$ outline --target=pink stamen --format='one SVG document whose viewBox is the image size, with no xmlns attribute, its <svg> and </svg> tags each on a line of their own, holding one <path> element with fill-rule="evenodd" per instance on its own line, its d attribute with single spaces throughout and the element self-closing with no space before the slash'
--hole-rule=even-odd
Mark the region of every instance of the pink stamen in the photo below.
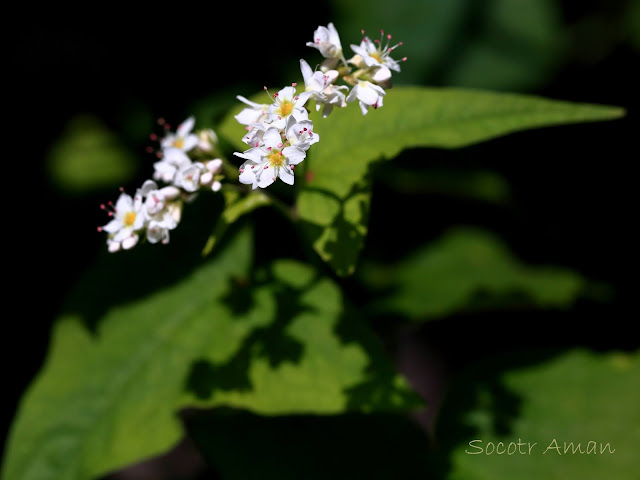
<svg viewBox="0 0 640 480">
<path fill-rule="evenodd" d="M 163 125 L 165 123 L 165 119 L 161 117 L 157 120 L 158 125 Z"/>
<path fill-rule="evenodd" d="M 146 148 L 146 152 L 149 153 L 153 153 L 153 147 L 149 146 L 147 147 Z"/>
<path fill-rule="evenodd" d="M 98 226 L 97 229 L 98 232 L 102 232 L 103 231 L 102 227 Z"/>
<path fill-rule="evenodd" d="M 297 85 L 296 81 L 295 83 L 294 81 L 291 85 L 294 87 L 298 86 Z"/>
<path fill-rule="evenodd" d="M 157 135 L 155 133 L 151 133 L 149 136 L 149 137 L 151 141 L 155 141 L 157 139 Z"/>
</svg>

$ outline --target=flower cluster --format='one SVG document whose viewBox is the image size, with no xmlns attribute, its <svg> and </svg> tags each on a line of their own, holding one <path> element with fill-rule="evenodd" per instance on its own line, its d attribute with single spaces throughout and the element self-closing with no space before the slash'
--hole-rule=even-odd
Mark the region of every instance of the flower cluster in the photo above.
<svg viewBox="0 0 640 480">
<path fill-rule="evenodd" d="M 249 149 L 233 154 L 245 161 L 239 168 L 238 181 L 255 189 L 268 187 L 278 179 L 287 184 L 294 185 L 294 168 L 306 158 L 308 149 L 320 140 L 309 117 L 312 103 L 325 119 L 336 108 L 345 108 L 348 104 L 357 100 L 363 116 L 371 109 L 382 107 L 386 89 L 390 88 L 392 71 L 400 72 L 399 62 L 392 58 L 391 53 L 403 43 L 390 46 L 391 35 L 386 35 L 381 31 L 380 39 L 372 40 L 364 34 L 360 45 L 351 45 L 354 55 L 348 61 L 344 55 L 339 34 L 333 24 L 329 23 L 327 27 L 319 26 L 314 33 L 313 41 L 306 45 L 317 49 L 324 59 L 314 71 L 303 58 L 299 62 L 305 89 L 298 93 L 296 82 L 272 95 L 268 94 L 269 102 L 264 104 L 254 102 L 242 96 L 236 97 L 247 106 L 234 118 L 247 129 L 242 139 Z M 224 177 L 221 173 L 225 160 L 217 157 L 217 136 L 210 128 L 194 133 L 195 117 L 189 117 L 173 132 L 169 132 L 169 126 L 163 123 L 167 132 L 159 141 L 158 161 L 154 163 L 153 180 L 145 181 L 133 198 L 123 191 L 115 204 L 110 203 L 101 206 L 112 218 L 107 224 L 97 229 L 108 233 L 107 243 L 109 252 L 133 248 L 142 237 L 151 243 L 168 243 L 170 231 L 176 228 L 181 219 L 183 204 L 190 201 L 203 189 L 216 192 L 221 189 Z M 151 134 L 152 140 L 158 140 L 157 135 Z M 161 188 L 157 182 L 165 184 Z"/>
<path fill-rule="evenodd" d="M 344 108 L 348 103 L 358 100 L 363 116 L 371 108 L 377 109 L 383 105 L 384 89 L 390 87 L 391 71 L 400 71 L 400 65 L 390 55 L 401 43 L 390 46 L 391 35 L 386 35 L 386 42 L 383 47 L 384 34 L 381 30 L 381 38 L 372 41 L 365 35 L 360 45 L 350 45 L 355 54 L 349 61 L 344 58 L 340 37 L 334 25 L 330 22 L 327 27 L 321 26 L 314 32 L 314 41 L 306 43 L 320 52 L 325 59 L 315 72 L 303 58 L 299 61 L 305 88 L 303 92 L 297 94 L 296 83 L 286 87 L 273 95 L 272 103 L 264 104 L 253 102 L 242 96 L 236 97 L 247 106 L 234 118 L 248 130 L 242 141 L 251 147 L 243 152 L 233 153 L 246 161 L 240 166 L 239 182 L 250 185 L 253 189 L 266 187 L 275 182 L 277 178 L 290 185 L 294 183 L 294 167 L 305 159 L 308 148 L 319 140 L 319 136 L 313 132 L 313 124 L 309 117 L 309 111 L 305 106 L 309 100 L 315 102 L 316 111 L 322 110 L 322 115 L 325 119 L 335 107 Z M 335 84 L 341 78 L 346 84 Z"/>
<path fill-rule="evenodd" d="M 169 243 L 169 231 L 176 228 L 180 221 L 184 202 L 192 201 L 200 189 L 220 190 L 222 177 L 221 173 L 222 163 L 221 158 L 211 158 L 216 149 L 217 139 L 216 133 L 209 129 L 202 130 L 198 134 L 192 133 L 195 122 L 194 117 L 190 117 L 177 128 L 176 132 L 170 132 L 160 140 L 159 160 L 154 165 L 153 180 L 145 181 L 133 198 L 121 189 L 121 194 L 115 204 L 111 203 L 100 205 L 112 219 L 98 230 L 108 233 L 107 241 L 108 251 L 113 252 L 134 247 L 142 236 L 151 243 Z M 156 181 L 168 184 L 160 188 Z M 152 134 L 151 139 L 156 140 L 157 136 Z"/>
</svg>

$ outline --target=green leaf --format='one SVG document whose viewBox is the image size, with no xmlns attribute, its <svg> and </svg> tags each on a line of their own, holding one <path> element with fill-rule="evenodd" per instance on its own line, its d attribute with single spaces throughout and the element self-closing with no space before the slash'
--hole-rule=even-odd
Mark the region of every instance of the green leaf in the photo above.
<svg viewBox="0 0 640 480">
<path fill-rule="evenodd" d="M 257 283 L 252 290 L 239 294 L 235 299 L 238 310 L 245 310 L 259 325 L 230 356 L 227 352 L 225 332 L 219 332 L 219 346 L 197 360 L 189 376 L 189 393 L 185 400 L 186 404 L 204 407 L 231 406 L 271 415 L 293 413 L 336 414 L 349 410 L 370 411 L 400 411 L 422 405 L 422 401 L 413 393 L 387 360 L 383 347 L 353 309 L 345 306 L 340 288 L 331 280 L 321 277 L 311 267 L 289 260 L 281 260 L 257 274 Z"/>
<path fill-rule="evenodd" d="M 374 312 L 402 314 L 416 321 L 430 320 L 461 312 L 503 308 L 528 308 L 532 307 L 555 308 L 569 308 L 586 285 L 581 276 L 569 270 L 557 267 L 529 266 L 521 263 L 495 235 L 478 229 L 459 227 L 448 232 L 442 237 L 417 251 L 395 265 L 364 265 L 361 278 L 382 297 L 370 306 Z M 384 294 L 387 289 L 393 290 Z"/>
<path fill-rule="evenodd" d="M 96 117 L 88 115 L 78 115 L 69 121 L 61 137 L 52 147 L 48 156 L 48 164 L 52 179 L 59 188 L 67 192 L 76 193 L 83 193 L 97 189 L 118 187 L 133 177 L 138 164 L 136 157 L 122 145 L 117 136 L 111 131 Z"/>
<path fill-rule="evenodd" d="M 184 380 L 195 355 L 208 349 L 221 332 L 236 332 L 225 337 L 228 350 L 237 344 L 240 336 L 256 323 L 251 317 L 239 325 L 220 298 L 230 290 L 232 277 L 246 275 L 250 262 L 250 236 L 246 230 L 213 261 L 207 263 L 172 288 L 166 288 L 143 298 L 109 308 L 101 316 L 93 332 L 91 311 L 64 314 L 56 323 L 46 364 L 22 400 L 10 436 L 2 471 L 3 478 L 15 480 L 48 479 L 72 480 L 89 479 L 171 448 L 181 438 L 181 425 L 175 414 L 184 388 Z M 101 287 L 94 285 L 93 298 L 102 299 Z M 134 272 L 140 281 L 147 281 L 146 271 Z M 126 270 L 119 275 L 133 275 Z M 117 284 L 109 287 L 117 291 Z M 103 303 L 94 306 L 105 308 Z"/>
<path fill-rule="evenodd" d="M 617 107 L 563 102 L 533 96 L 458 89 L 443 89 L 416 87 L 398 87 L 388 91 L 383 108 L 363 116 L 355 106 L 333 112 L 328 119 L 315 119 L 314 128 L 320 136 L 320 142 L 311 148 L 305 164 L 307 179 L 298 197 L 298 212 L 304 228 L 317 253 L 341 276 L 354 273 L 358 254 L 366 236 L 370 197 L 369 167 L 373 161 L 393 158 L 404 149 L 419 147 L 457 148 L 484 141 L 525 129 L 561 124 L 619 118 L 625 111 Z"/>
<path fill-rule="evenodd" d="M 448 458 L 451 466 L 447 478 L 471 480 L 565 478 L 595 479 L 612 478 L 623 480 L 637 478 L 637 446 L 640 442 L 640 388 L 637 380 L 640 373 L 640 354 L 616 352 L 604 354 L 575 350 L 544 361 L 532 363 L 520 352 L 514 366 L 514 358 L 502 358 L 477 365 L 459 378 L 446 399 L 438 429 L 441 448 L 434 453 L 434 459 Z M 499 455 L 494 448 L 501 442 L 500 449 L 512 449 Z M 481 440 L 471 445 L 472 440 Z"/>
<path fill-rule="evenodd" d="M 103 288 L 95 284 L 80 284 L 80 304 L 71 305 L 56 324 L 46 365 L 22 401 L 11 432 L 3 469 L 3 478 L 79 480 L 90 479 L 173 448 L 183 434 L 178 412 L 181 407 L 231 406 L 269 415 L 297 413 L 330 414 L 347 411 L 402 410 L 422 405 L 421 399 L 413 393 L 388 360 L 381 344 L 354 313 L 345 308 L 339 286 L 304 265 L 290 261 L 276 262 L 271 268 L 257 272 L 253 282 L 247 275 L 251 260 L 250 235 L 244 230 L 214 258 L 174 285 L 107 308 Z M 154 269 L 138 269 L 130 261 L 137 283 L 153 282 L 158 274 Z M 118 297 L 128 281 L 115 284 L 110 276 L 112 293 Z M 118 270 L 120 275 L 132 275 L 130 268 Z"/>
</svg>

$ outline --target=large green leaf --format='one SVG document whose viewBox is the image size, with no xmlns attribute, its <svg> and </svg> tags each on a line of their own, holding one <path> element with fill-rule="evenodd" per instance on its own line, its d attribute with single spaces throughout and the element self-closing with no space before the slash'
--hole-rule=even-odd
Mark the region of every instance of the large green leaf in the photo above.
<svg viewBox="0 0 640 480">
<path fill-rule="evenodd" d="M 378 292 L 379 299 L 370 305 L 371 310 L 380 313 L 402 314 L 413 320 L 431 320 L 455 313 L 500 308 L 569 308 L 587 284 L 577 273 L 559 267 L 526 265 L 519 261 L 499 238 L 489 232 L 469 227 L 458 227 L 394 265 L 364 264 L 361 277 L 368 286 Z"/>
<path fill-rule="evenodd" d="M 321 141 L 312 147 L 306 167 L 308 178 L 298 198 L 299 215 L 318 254 L 333 267 L 338 274 L 350 274 L 354 271 L 358 253 L 365 237 L 370 198 L 370 187 L 367 174 L 372 161 L 394 158 L 403 149 L 417 147 L 457 148 L 529 128 L 577 122 L 611 119 L 623 116 L 623 108 L 556 101 L 532 96 L 457 89 L 441 89 L 414 87 L 398 88 L 389 91 L 383 108 L 363 116 L 356 107 L 337 111 L 327 118 L 317 120 L 314 125 Z"/>
<path fill-rule="evenodd" d="M 159 453 L 175 445 L 183 433 L 177 411 L 186 406 L 231 406 L 271 415 L 293 413 L 333 414 L 347 411 L 400 410 L 422 404 L 388 361 L 382 347 L 357 317 L 346 312 L 338 285 L 298 263 L 281 261 L 250 279 L 250 236 L 244 232 L 216 257 L 173 286 L 110 307 L 101 302 L 106 298 L 99 285 L 80 285 L 85 309 L 70 307 L 56 325 L 46 365 L 22 401 L 12 432 L 3 469 L 4 478 L 86 480 Z M 150 282 L 157 274 L 153 269 L 135 271 L 136 282 Z M 126 288 L 127 282 L 121 281 L 118 288 Z"/>
<path fill-rule="evenodd" d="M 501 358 L 494 362 L 481 362 L 457 381 L 448 395 L 438 428 L 440 443 L 433 459 L 448 460 L 448 478 L 471 480 L 565 478 L 595 479 L 612 478 L 623 480 L 637 478 L 637 446 L 640 442 L 640 385 L 637 380 L 640 374 L 640 355 L 623 352 L 600 354 L 576 349 L 549 360 L 524 363 L 526 356 L 520 352 L 517 359 Z"/>
<path fill-rule="evenodd" d="M 258 274 L 257 283 L 252 290 L 240 294 L 234 301 L 240 310 L 246 309 L 261 325 L 250 333 L 231 356 L 227 353 L 225 332 L 220 332 L 220 348 L 212 348 L 196 362 L 189 377 L 186 403 L 201 406 L 235 406 L 266 414 L 302 413 L 335 414 L 348 410 L 375 411 L 395 411 L 417 406 L 422 403 L 387 361 L 381 344 L 352 309 L 344 306 L 341 290 L 334 282 L 317 274 L 312 268 L 294 261 L 282 260 L 274 263 L 271 268 Z"/>
<path fill-rule="evenodd" d="M 107 308 L 96 325 L 91 325 L 90 313 L 70 313 L 59 318 L 52 335 L 52 343 L 45 366 L 22 400 L 10 437 L 3 468 L 3 478 L 15 480 L 25 479 L 88 479 L 170 448 L 181 437 L 181 427 L 175 412 L 193 356 L 207 349 L 219 331 L 232 331 L 236 321 L 220 299 L 230 289 L 232 277 L 246 275 L 250 262 L 250 237 L 246 231 L 217 259 L 205 265 L 179 284 L 125 304 L 108 308 L 103 303 L 95 307 Z M 245 320 L 236 336 L 228 335 L 226 339 L 230 349 L 256 321 L 250 318 Z M 93 297 L 98 304 L 103 300 L 101 286 L 94 285 Z M 147 275 L 144 271 L 135 273 L 140 281 L 145 281 Z M 122 270 L 121 275 L 132 275 Z"/>
</svg>

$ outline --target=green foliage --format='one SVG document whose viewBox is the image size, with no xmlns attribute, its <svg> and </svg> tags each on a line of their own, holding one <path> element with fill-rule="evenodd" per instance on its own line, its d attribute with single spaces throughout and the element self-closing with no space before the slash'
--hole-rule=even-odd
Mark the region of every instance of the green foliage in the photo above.
<svg viewBox="0 0 640 480">
<path fill-rule="evenodd" d="M 504 308 L 530 308 L 534 306 L 546 308 L 569 308 L 585 286 L 585 281 L 576 273 L 556 267 L 537 267 L 522 265 L 500 240 L 488 232 L 479 229 L 459 227 L 446 233 L 443 237 L 412 253 L 396 265 L 365 265 L 360 276 L 370 287 L 382 292 L 369 308 L 373 312 L 402 314 L 413 320 L 429 320 L 446 316 L 457 312 Z M 390 293 L 383 293 L 390 288 Z"/>
<path fill-rule="evenodd" d="M 333 112 L 330 121 L 317 120 L 314 127 L 321 139 L 310 154 L 306 164 L 308 178 L 298 196 L 298 212 L 308 236 L 318 254 L 341 276 L 354 273 L 358 254 L 366 237 L 371 188 L 368 171 L 372 162 L 392 158 L 404 149 L 419 147 L 458 148 L 522 130 L 551 125 L 616 118 L 624 113 L 621 108 L 556 101 L 532 96 L 457 89 L 439 89 L 416 87 L 399 87 L 389 91 L 383 110 L 369 112 L 365 117 L 355 108 Z M 223 126 L 225 133 L 229 131 L 228 120 Z"/>
<path fill-rule="evenodd" d="M 450 461 L 448 478 L 472 480 L 504 478 L 539 479 L 555 475 L 563 478 L 600 479 L 605 478 L 632 479 L 637 477 L 637 446 L 640 441 L 640 390 L 637 379 L 640 374 L 640 354 L 619 353 L 598 354 L 580 350 L 567 352 L 541 362 L 539 358 L 532 363 L 526 361 L 527 356 L 520 352 L 517 358 L 502 358 L 493 363 L 482 362 L 461 377 L 449 394 L 439 427 L 440 449 L 434 453 L 434 458 L 446 458 Z M 501 441 L 507 449 L 510 442 L 525 442 L 533 445 L 530 455 L 528 445 L 521 447 L 525 454 L 487 454 L 488 441 L 496 444 Z M 483 440 L 473 445 L 484 449 L 478 455 L 479 450 L 468 443 L 475 439 Z"/>
<path fill-rule="evenodd" d="M 52 179 L 58 188 L 69 193 L 84 193 L 105 188 L 116 188 L 131 179 L 135 173 L 138 163 L 135 156 L 121 144 L 117 136 L 104 125 L 98 118 L 88 115 L 80 115 L 73 118 L 66 126 L 63 135 L 51 149 L 48 160 L 48 164 Z"/>
<path fill-rule="evenodd" d="M 300 263 L 283 260 L 249 278 L 248 271 L 251 265 L 250 235 L 245 230 L 215 258 L 172 286 L 119 305 L 101 306 L 107 310 L 99 314 L 72 304 L 56 324 L 51 349 L 45 367 L 23 401 L 11 435 L 9 448 L 3 469 L 6 479 L 89 479 L 169 449 L 181 438 L 181 425 L 176 413 L 184 406 L 234 406 L 269 415 L 292 413 L 336 414 L 346 411 L 402 410 L 422 403 L 388 362 L 382 347 L 356 314 L 348 313 L 339 286 Z M 82 296 L 83 305 L 98 305 L 103 294 L 96 292 L 93 299 Z M 141 271 L 137 280 L 144 283 L 155 273 Z"/>
</svg>

